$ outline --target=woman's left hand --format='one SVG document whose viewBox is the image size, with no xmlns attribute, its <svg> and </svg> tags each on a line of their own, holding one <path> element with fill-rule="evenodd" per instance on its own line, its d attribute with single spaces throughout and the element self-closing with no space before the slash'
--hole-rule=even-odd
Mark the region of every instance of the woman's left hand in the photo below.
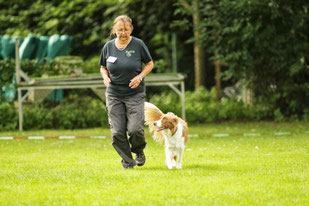
<svg viewBox="0 0 309 206">
<path fill-rule="evenodd" d="M 142 77 L 139 75 L 135 76 L 134 78 L 130 80 L 129 87 L 132 88 L 137 88 L 141 82 L 142 81 Z"/>
</svg>

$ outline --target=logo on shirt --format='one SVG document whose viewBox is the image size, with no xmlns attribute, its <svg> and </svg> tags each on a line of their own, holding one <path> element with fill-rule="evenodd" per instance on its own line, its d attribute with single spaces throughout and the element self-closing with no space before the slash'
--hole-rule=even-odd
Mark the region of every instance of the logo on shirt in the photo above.
<svg viewBox="0 0 309 206">
<path fill-rule="evenodd" d="M 126 50 L 125 52 L 127 57 L 131 57 L 132 54 L 136 52 L 133 50 Z"/>
</svg>

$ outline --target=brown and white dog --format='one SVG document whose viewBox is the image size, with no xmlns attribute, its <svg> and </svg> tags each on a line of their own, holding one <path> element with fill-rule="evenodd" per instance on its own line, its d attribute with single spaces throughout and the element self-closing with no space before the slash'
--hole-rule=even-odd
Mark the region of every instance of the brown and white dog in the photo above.
<svg viewBox="0 0 309 206">
<path fill-rule="evenodd" d="M 164 142 L 165 148 L 166 165 L 169 169 L 173 169 L 175 166 L 178 170 L 182 168 L 182 161 L 184 152 L 185 144 L 188 140 L 188 130 L 187 123 L 183 120 L 171 112 L 165 114 L 158 108 L 154 105 L 148 102 L 145 102 L 145 108 L 144 106 L 145 116 L 145 124 L 149 126 L 150 132 L 154 132 L 154 139 L 158 142 Z"/>
</svg>

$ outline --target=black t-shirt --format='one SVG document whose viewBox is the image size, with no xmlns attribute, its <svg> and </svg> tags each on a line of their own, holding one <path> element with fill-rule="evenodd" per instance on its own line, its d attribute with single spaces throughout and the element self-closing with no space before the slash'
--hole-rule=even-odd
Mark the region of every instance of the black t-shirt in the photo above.
<svg viewBox="0 0 309 206">
<path fill-rule="evenodd" d="M 125 49 L 121 50 L 115 46 L 115 39 L 108 41 L 103 47 L 100 59 L 100 65 L 107 67 L 111 81 L 110 85 L 107 90 L 107 93 L 119 96 L 125 96 L 132 95 L 139 92 L 145 92 L 145 84 L 143 80 L 138 87 L 133 89 L 129 87 L 130 80 L 142 72 L 142 63 L 147 63 L 153 60 L 147 47 L 143 41 L 137 38 L 132 36 L 131 40 Z"/>
</svg>

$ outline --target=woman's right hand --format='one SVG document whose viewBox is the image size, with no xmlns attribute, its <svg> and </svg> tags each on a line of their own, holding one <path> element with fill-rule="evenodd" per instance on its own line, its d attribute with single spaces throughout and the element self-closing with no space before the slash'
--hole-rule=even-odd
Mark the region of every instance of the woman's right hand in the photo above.
<svg viewBox="0 0 309 206">
<path fill-rule="evenodd" d="M 111 81 L 109 77 L 108 71 L 106 67 L 101 65 L 100 71 L 103 81 L 103 82 L 106 87 L 109 87 L 109 85 Z"/>
<path fill-rule="evenodd" d="M 104 85 L 107 87 L 109 87 L 109 85 L 111 81 L 109 77 L 105 77 L 103 80 Z"/>
</svg>

